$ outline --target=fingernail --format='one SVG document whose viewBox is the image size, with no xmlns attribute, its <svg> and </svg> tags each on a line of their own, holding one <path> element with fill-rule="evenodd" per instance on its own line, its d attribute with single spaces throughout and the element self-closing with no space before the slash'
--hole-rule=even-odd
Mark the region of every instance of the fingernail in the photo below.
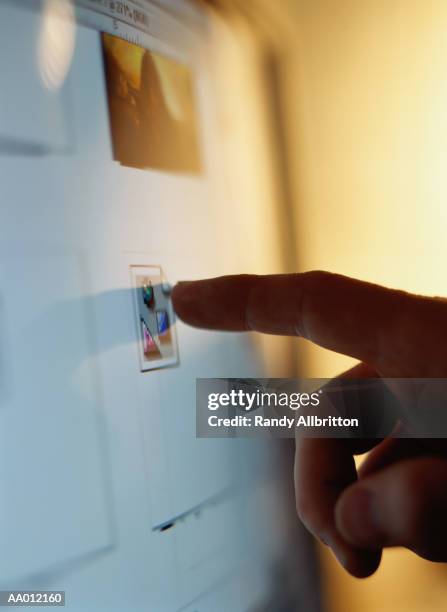
<svg viewBox="0 0 447 612">
<path fill-rule="evenodd" d="M 334 555 L 340 564 L 346 568 L 347 558 L 345 554 L 336 541 L 339 538 L 334 538 L 330 533 L 324 532 L 317 535 L 318 539 L 331 550 Z"/>
<path fill-rule="evenodd" d="M 340 544 L 340 540 L 339 536 L 335 536 L 328 532 L 325 532 L 318 534 L 319 540 L 330 549 L 336 558 L 339 563 L 346 569 L 348 569 L 348 558 L 345 550 Z"/>
<path fill-rule="evenodd" d="M 324 545 L 328 546 L 332 545 L 330 543 L 331 540 L 327 533 L 321 533 L 323 534 L 318 534 L 318 538 Z"/>
<path fill-rule="evenodd" d="M 341 531 L 350 541 L 360 545 L 369 543 L 376 540 L 382 536 L 382 532 L 377 509 L 376 499 L 374 493 L 370 490 L 364 487 L 358 486 L 347 492 L 345 498 L 341 500 L 341 505 L 339 509 L 338 515 Z"/>
<path fill-rule="evenodd" d="M 336 546 L 331 546 L 331 549 L 336 558 L 341 565 L 345 568 L 347 568 L 347 559 L 346 555 L 341 549 Z"/>
</svg>

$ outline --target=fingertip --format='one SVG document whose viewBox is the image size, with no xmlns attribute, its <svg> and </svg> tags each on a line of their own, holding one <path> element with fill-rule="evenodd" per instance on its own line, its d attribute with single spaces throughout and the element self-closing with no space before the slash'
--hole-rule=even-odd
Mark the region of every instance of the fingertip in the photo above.
<svg viewBox="0 0 447 612">
<path fill-rule="evenodd" d="M 254 277 L 243 275 L 221 277 L 191 281 L 185 281 L 177 283 L 172 290 L 172 301 L 174 309 L 180 319 L 191 326 L 205 329 L 227 331 L 247 331 L 246 318 L 246 309 L 247 297 L 251 289 Z"/>
<path fill-rule="evenodd" d="M 188 281 L 178 281 L 172 288 L 171 294 L 171 298 L 174 304 L 181 303 L 183 299 L 187 296 L 188 288 L 192 282 Z"/>
<path fill-rule="evenodd" d="M 360 579 L 366 578 L 372 575 L 376 572 L 380 565 L 382 554 L 382 550 L 380 549 L 373 550 L 363 549 L 353 549 L 346 557 L 343 566 L 348 573 L 354 577 Z"/>
<path fill-rule="evenodd" d="M 368 549 L 356 548 L 342 538 L 340 534 L 337 533 L 328 539 L 328 545 L 339 563 L 351 576 L 361 579 L 366 578 L 374 574 L 380 565 L 382 553 L 381 549 Z"/>
<path fill-rule="evenodd" d="M 173 307 L 176 314 L 181 320 L 189 321 L 187 320 L 191 318 L 191 309 L 193 309 L 195 300 L 194 293 L 194 281 L 180 281 L 172 287 L 171 298 Z"/>
<path fill-rule="evenodd" d="M 343 492 L 337 502 L 335 508 L 335 520 L 337 528 L 343 537 L 354 546 L 371 548 L 380 547 L 384 544 L 384 537 L 379 518 L 377 506 L 377 502 L 374 492 L 361 484 L 354 484 Z"/>
</svg>

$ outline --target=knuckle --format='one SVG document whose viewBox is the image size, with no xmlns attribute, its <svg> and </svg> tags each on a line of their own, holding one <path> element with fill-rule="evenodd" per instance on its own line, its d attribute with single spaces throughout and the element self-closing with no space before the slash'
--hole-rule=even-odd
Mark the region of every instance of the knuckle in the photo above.
<svg viewBox="0 0 447 612">
<path fill-rule="evenodd" d="M 308 271 L 301 274 L 300 277 L 301 282 L 303 282 L 307 285 L 311 287 L 325 286 L 328 282 L 333 280 L 337 276 L 332 273 L 326 271 L 320 270 L 314 270 L 312 271 Z"/>
</svg>

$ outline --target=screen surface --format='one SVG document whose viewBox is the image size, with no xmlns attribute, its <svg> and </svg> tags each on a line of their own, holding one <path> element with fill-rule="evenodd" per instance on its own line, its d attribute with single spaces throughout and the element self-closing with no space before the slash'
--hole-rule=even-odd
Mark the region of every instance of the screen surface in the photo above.
<svg viewBox="0 0 447 612">
<path fill-rule="evenodd" d="M 1 509 L 0 588 L 64 589 L 68 610 L 235 611 L 252 609 L 270 596 L 273 565 L 279 563 L 275 531 L 282 508 L 268 480 L 273 451 L 242 440 L 197 440 L 195 433 L 195 378 L 226 376 L 262 376 L 263 369 L 251 337 L 205 333 L 176 323 L 165 286 L 181 279 L 207 277 L 227 272 L 225 256 L 234 221 L 225 211 L 219 180 L 223 172 L 219 143 L 225 128 L 219 120 L 209 51 L 210 35 L 204 15 L 186 3 L 159 7 L 148 2 L 54 2 L 0 2 L 0 71 L 7 86 L 0 90 L 1 213 L 0 304 L 0 481 L 6 494 Z M 275 501 L 273 515 L 263 501 L 266 490 Z"/>
</svg>

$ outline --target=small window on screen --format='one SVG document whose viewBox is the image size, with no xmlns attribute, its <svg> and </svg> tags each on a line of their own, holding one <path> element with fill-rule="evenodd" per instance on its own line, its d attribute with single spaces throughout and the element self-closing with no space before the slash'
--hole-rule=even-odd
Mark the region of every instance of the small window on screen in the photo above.
<svg viewBox="0 0 447 612">
<path fill-rule="evenodd" d="M 191 71 L 186 65 L 109 34 L 102 33 L 102 43 L 105 66 L 107 92 L 114 159 L 124 166 L 143 169 L 150 168 L 173 172 L 198 174 L 201 170 L 201 161 L 198 142 L 193 80 Z"/>
</svg>

